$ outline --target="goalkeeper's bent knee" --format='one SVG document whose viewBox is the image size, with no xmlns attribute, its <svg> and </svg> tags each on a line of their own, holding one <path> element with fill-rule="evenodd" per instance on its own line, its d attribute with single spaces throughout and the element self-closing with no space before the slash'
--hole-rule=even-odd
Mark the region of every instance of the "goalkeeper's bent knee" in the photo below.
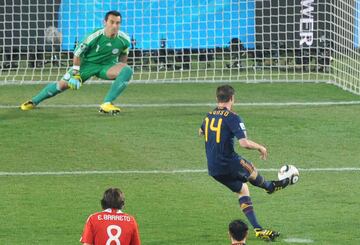
<svg viewBox="0 0 360 245">
<path fill-rule="evenodd" d="M 120 94 L 124 91 L 128 84 L 128 82 L 131 78 L 133 74 L 133 70 L 127 65 L 125 65 L 120 71 L 118 75 L 112 85 L 109 91 L 104 100 L 105 103 L 114 101 Z"/>
<path fill-rule="evenodd" d="M 115 81 L 119 80 L 118 79 L 123 81 L 124 83 L 125 81 L 128 82 L 130 80 L 133 74 L 133 71 L 129 65 L 125 65 L 120 71 L 117 77 L 116 77 Z"/>
</svg>

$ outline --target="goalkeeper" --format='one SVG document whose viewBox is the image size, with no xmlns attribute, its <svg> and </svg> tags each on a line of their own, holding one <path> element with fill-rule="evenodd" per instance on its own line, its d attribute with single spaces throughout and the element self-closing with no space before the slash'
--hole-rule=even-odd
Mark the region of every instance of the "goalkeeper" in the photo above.
<svg viewBox="0 0 360 245">
<path fill-rule="evenodd" d="M 104 20 L 104 28 L 98 29 L 88 35 L 76 48 L 74 52 L 73 65 L 65 74 L 60 81 L 46 85 L 46 87 L 30 100 L 22 104 L 20 108 L 25 111 L 33 109 L 44 100 L 52 97 L 68 89 L 78 90 L 85 81 L 94 76 L 107 80 L 114 80 L 103 102 L 100 106 L 100 112 L 105 113 L 116 114 L 120 112 L 120 108 L 116 107 L 113 102 L 124 90 L 132 76 L 133 72 L 131 68 L 126 64 L 129 50 L 130 42 L 129 36 L 119 30 L 122 18 L 121 14 L 117 11 L 110 11 L 106 13 Z"/>
</svg>

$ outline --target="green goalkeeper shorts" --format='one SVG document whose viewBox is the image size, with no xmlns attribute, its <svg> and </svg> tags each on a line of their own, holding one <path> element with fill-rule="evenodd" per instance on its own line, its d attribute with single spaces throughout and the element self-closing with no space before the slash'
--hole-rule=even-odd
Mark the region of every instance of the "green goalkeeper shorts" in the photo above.
<svg viewBox="0 0 360 245">
<path fill-rule="evenodd" d="M 80 74 L 82 81 L 83 82 L 84 82 L 93 76 L 106 80 L 112 80 L 108 78 L 106 74 L 108 70 L 116 64 L 109 64 L 103 65 L 99 64 L 87 63 L 82 63 L 80 69 Z M 71 78 L 73 69 L 71 68 L 67 70 L 67 71 L 62 78 L 62 80 L 67 81 Z"/>
</svg>

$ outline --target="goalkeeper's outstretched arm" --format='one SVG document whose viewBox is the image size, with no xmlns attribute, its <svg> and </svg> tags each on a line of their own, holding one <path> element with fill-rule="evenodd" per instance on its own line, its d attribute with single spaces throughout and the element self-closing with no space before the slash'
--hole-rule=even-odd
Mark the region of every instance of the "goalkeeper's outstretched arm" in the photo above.
<svg viewBox="0 0 360 245">
<path fill-rule="evenodd" d="M 73 61 L 73 66 L 77 66 L 80 67 L 81 62 L 81 58 L 79 56 L 75 56 L 74 54 Z"/>
</svg>

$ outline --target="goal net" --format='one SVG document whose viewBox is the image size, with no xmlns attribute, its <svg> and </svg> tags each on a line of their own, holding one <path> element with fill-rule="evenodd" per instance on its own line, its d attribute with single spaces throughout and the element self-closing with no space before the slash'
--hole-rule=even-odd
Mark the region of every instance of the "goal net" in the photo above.
<svg viewBox="0 0 360 245">
<path fill-rule="evenodd" d="M 195 0 L 191 1 L 179 0 L 140 1 L 130 0 L 111 0 L 107 1 L 93 0 L 0 0 L 0 84 L 9 84 L 40 83 L 58 80 L 72 63 L 73 50 L 86 34 L 96 28 L 102 27 L 104 14 L 110 10 L 119 10 L 123 17 L 121 29 L 128 34 L 131 40 L 129 63 L 134 70 L 133 82 L 212 82 L 227 81 L 262 82 L 330 82 L 354 93 L 360 94 L 359 37 L 360 0 Z M 95 78 L 89 82 L 98 82 Z"/>
</svg>

